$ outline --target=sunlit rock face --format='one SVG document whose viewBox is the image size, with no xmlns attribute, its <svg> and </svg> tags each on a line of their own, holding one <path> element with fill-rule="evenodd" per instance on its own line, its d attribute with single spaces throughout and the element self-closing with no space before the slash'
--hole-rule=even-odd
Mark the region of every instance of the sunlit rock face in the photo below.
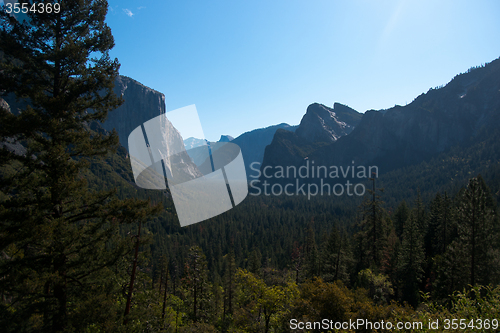
<svg viewBox="0 0 500 333">
<path fill-rule="evenodd" d="M 321 104 L 315 103 L 308 106 L 306 113 L 302 119 L 300 124 L 296 131 L 298 137 L 308 142 L 333 142 L 342 136 L 349 134 L 359 122 L 361 118 L 361 114 L 350 108 L 339 103 L 334 103 L 334 109 Z"/>
</svg>

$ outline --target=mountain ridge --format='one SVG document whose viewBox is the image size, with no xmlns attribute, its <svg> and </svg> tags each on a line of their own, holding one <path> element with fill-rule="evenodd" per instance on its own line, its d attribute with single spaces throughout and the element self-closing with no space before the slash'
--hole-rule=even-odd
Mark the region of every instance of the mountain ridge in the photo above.
<svg viewBox="0 0 500 333">
<path fill-rule="evenodd" d="M 318 165 L 349 165 L 354 161 L 356 165 L 378 165 L 382 173 L 426 160 L 454 146 L 465 144 L 485 130 L 494 128 L 495 124 L 500 123 L 500 58 L 485 65 L 455 76 L 449 83 L 438 89 L 432 89 L 416 97 L 410 104 L 379 111 L 371 110 L 365 112 L 360 121 L 351 132 L 332 142 L 314 147 L 309 143 L 291 140 L 290 135 L 283 137 L 283 133 L 277 133 L 271 144 L 266 150 L 262 166 L 291 165 L 299 166 L 303 164 L 306 157 Z"/>
</svg>

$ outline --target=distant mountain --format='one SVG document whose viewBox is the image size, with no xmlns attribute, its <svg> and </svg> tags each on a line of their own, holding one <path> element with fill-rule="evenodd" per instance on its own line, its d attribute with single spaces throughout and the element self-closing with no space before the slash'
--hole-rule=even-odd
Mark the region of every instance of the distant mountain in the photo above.
<svg viewBox="0 0 500 333">
<path fill-rule="evenodd" d="M 302 119 L 300 124 L 296 131 L 297 136 L 307 142 L 333 142 L 342 136 L 349 134 L 359 122 L 362 116 L 362 114 L 350 108 L 339 103 L 335 103 L 333 108 L 330 108 L 321 104 L 315 103 L 308 106 L 306 113 Z"/>
<path fill-rule="evenodd" d="M 277 130 L 285 130 L 293 132 L 296 130 L 297 126 L 292 126 L 285 123 L 282 123 L 277 125 L 267 127 L 246 132 L 235 138 L 232 142 L 237 144 L 241 149 L 248 178 L 254 172 L 250 168 L 251 163 L 255 162 L 262 163 L 266 146 L 270 144 Z"/>
<path fill-rule="evenodd" d="M 371 110 L 362 115 L 361 120 L 350 133 L 328 142 L 330 126 L 324 126 L 319 116 L 315 125 L 309 125 L 307 131 L 301 129 L 302 121 L 295 135 L 281 131 L 277 132 L 271 145 L 266 148 L 263 166 L 290 165 L 300 166 L 314 161 L 315 165 L 333 166 L 350 165 L 354 161 L 354 165 L 376 165 L 381 173 L 422 162 L 453 147 L 466 146 L 484 139 L 497 130 L 500 123 L 500 58 L 482 67 L 471 69 L 466 73 L 455 76 L 446 86 L 431 90 L 419 96 L 411 103 L 406 106 L 396 106 L 390 109 L 377 111 Z"/>
<path fill-rule="evenodd" d="M 235 139 L 232 136 L 228 135 L 221 135 L 221 137 L 218 142 L 229 142 Z"/>
<path fill-rule="evenodd" d="M 184 144 L 187 151 L 188 150 L 197 147 L 201 146 L 206 145 L 206 140 L 202 139 L 194 138 L 195 137 L 191 137 L 189 138 L 184 140 Z"/>
<path fill-rule="evenodd" d="M 468 145 L 474 139 L 490 130 L 497 130 L 500 123 L 500 58 L 483 67 L 474 69 L 464 74 L 458 75 L 445 86 L 438 89 L 432 89 L 416 98 L 413 102 L 406 106 L 396 106 L 385 111 L 367 111 L 359 124 L 352 133 L 336 142 L 313 153 L 311 157 L 320 163 L 349 164 L 352 160 L 361 164 L 376 164 L 384 172 L 423 161 L 438 153 L 458 145 Z"/>
<path fill-rule="evenodd" d="M 270 145 L 266 147 L 263 161 L 263 165 L 275 166 L 300 165 L 309 155 L 323 147 L 336 141 L 350 133 L 359 124 L 362 114 L 346 106 L 339 103 L 335 103 L 333 109 L 319 103 L 313 103 L 307 109 L 306 113 L 303 117 L 295 133 L 283 130 L 278 130 L 275 135 Z"/>
</svg>

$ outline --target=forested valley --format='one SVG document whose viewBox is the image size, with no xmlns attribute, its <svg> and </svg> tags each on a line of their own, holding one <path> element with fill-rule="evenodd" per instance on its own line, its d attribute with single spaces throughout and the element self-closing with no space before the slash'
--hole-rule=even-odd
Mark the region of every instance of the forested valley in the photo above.
<svg viewBox="0 0 500 333">
<path fill-rule="evenodd" d="M 181 229 L 169 191 L 145 190 L 135 185 L 127 150 L 119 145 L 116 132 L 107 132 L 99 124 L 123 101 L 112 92 L 113 80 L 118 74 L 119 63 L 108 56 L 114 40 L 105 22 L 107 1 L 63 1 L 60 13 L 29 14 L 29 22 L 18 22 L 3 11 L 0 18 L 0 89 L 3 97 L 12 94 L 25 102 L 25 107 L 17 113 L 1 98 L 0 119 L 0 326 L 3 332 L 302 332 L 374 332 L 383 330 L 375 325 L 341 326 L 350 322 L 392 323 L 392 331 L 397 323 L 423 323 L 400 330 L 415 332 L 447 332 L 446 319 L 460 331 L 481 332 L 497 331 L 500 312 L 500 221 L 498 216 L 500 189 L 500 136 L 497 128 L 482 132 L 466 145 L 456 146 L 413 165 L 402 167 L 364 181 L 366 192 L 363 197 L 335 196 L 248 196 L 242 204 L 214 218 Z M 430 326 L 439 320 L 439 328 Z"/>
</svg>

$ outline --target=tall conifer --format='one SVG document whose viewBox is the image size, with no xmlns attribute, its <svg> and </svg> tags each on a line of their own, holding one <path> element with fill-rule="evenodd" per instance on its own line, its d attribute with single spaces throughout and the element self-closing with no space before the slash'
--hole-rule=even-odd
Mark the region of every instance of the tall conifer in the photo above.
<svg viewBox="0 0 500 333">
<path fill-rule="evenodd" d="M 131 241 L 119 238 L 119 224 L 139 221 L 154 211 L 147 202 L 115 199 L 115 190 L 91 191 L 85 179 L 89 172 L 89 165 L 115 149 L 118 143 L 116 132 L 110 135 L 92 130 L 96 121 L 104 121 L 108 112 L 122 103 L 113 93 L 113 82 L 118 73 L 119 61 L 110 59 L 109 52 L 114 43 L 110 28 L 104 22 L 107 11 L 107 2 L 102 0 L 66 0 L 57 2 L 61 11 L 28 12 L 25 21 L 16 21 L 3 10 L 0 14 L 0 50 L 3 56 L 0 65 L 0 90 L 7 94 L 13 94 L 27 106 L 19 113 L 0 110 L 0 142 L 10 141 L 23 146 L 25 153 L 9 151 L 3 144 L 0 150 L 0 190 L 3 194 L 0 198 L 0 289 L 4 297 L 0 304 L 2 316 L 0 325 L 5 332 L 34 330 L 56 332 L 70 330 L 74 327 L 82 328 L 108 318 L 112 270 L 110 268 L 130 249 Z"/>
</svg>

